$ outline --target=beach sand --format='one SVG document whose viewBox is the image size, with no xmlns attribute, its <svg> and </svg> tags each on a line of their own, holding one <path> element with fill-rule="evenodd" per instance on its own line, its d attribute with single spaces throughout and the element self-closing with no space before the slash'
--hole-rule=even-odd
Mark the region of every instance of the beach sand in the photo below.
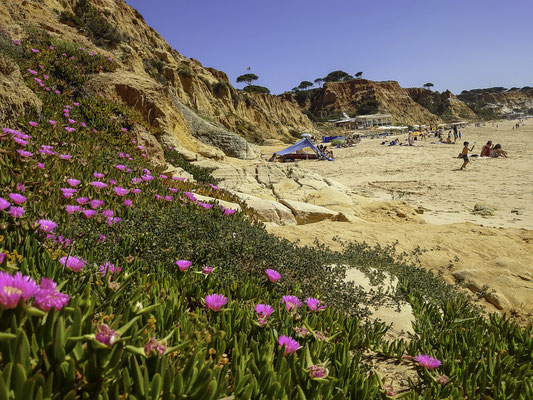
<svg viewBox="0 0 533 400">
<path fill-rule="evenodd" d="M 388 245 L 397 241 L 397 250 L 410 253 L 418 247 L 424 251 L 418 256 L 423 266 L 442 273 L 449 282 L 461 281 L 474 293 L 488 286 L 488 292 L 485 296 L 489 310 L 501 309 L 517 313 L 527 321 L 533 313 L 533 120 L 529 120 L 517 130 L 512 129 L 515 121 L 488 123 L 482 127 L 468 127 L 462 130 L 462 139 L 455 145 L 431 144 L 432 140 L 414 142 L 416 146 L 384 146 L 379 144 L 385 139 L 365 139 L 355 148 L 334 149 L 336 162 L 300 161 L 299 166 L 339 181 L 370 201 L 406 200 L 413 208 L 423 210 L 420 221 L 377 218 L 352 223 L 325 221 L 313 224 L 294 226 L 270 226 L 268 230 L 277 235 L 311 245 L 316 239 L 336 249 L 340 245 L 332 239 L 337 236 L 344 240 L 365 241 L 370 244 Z M 476 144 L 473 154 L 477 154 L 488 140 L 502 145 L 509 155 L 507 159 L 472 159 L 465 171 L 458 170 L 462 163 L 457 157 L 465 140 Z M 477 215 L 473 213 L 475 205 L 486 207 L 491 215 Z M 271 152 L 271 148 L 262 148 L 264 153 Z"/>
</svg>

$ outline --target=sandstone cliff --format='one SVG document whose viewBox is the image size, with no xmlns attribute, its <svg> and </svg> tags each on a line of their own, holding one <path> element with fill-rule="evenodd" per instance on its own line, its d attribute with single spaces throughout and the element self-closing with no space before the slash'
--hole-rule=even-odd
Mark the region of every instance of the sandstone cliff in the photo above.
<svg viewBox="0 0 533 400">
<path fill-rule="evenodd" d="M 415 102 L 410 96 L 408 92 L 395 81 L 376 82 L 363 79 L 356 79 L 348 81 L 326 83 L 323 88 L 310 91 L 295 93 L 284 93 L 284 98 L 298 100 L 300 105 L 306 110 L 319 118 L 340 116 L 343 111 L 350 115 L 373 113 L 390 113 L 393 117 L 393 123 L 411 125 L 420 123 L 429 124 L 436 124 L 442 122 L 441 118 Z"/>
<path fill-rule="evenodd" d="M 503 114 L 513 112 L 520 112 L 528 114 L 533 114 L 533 87 L 516 88 L 506 89 L 502 87 L 494 87 L 496 88 L 476 89 L 461 92 L 457 97 L 472 108 L 482 116 L 493 117 L 497 117 Z"/>
<path fill-rule="evenodd" d="M 467 106 L 452 93 L 448 90 L 441 93 L 422 88 L 407 88 L 406 90 L 414 101 L 440 117 L 446 122 L 463 121 L 472 121 L 477 119 L 477 115 Z"/>
<path fill-rule="evenodd" d="M 12 37 L 20 38 L 30 34 L 27 29 L 42 30 L 59 39 L 74 42 L 89 49 L 98 47 L 99 52 L 107 53 L 119 64 L 119 68 L 114 74 L 102 74 L 88 86 L 127 102 L 139 110 L 149 123 L 162 130 L 184 147 L 196 151 L 203 147 L 196 138 L 209 145 L 224 143 L 221 148 L 226 154 L 246 158 L 251 157 L 253 147 L 243 143 L 239 136 L 249 141 L 260 142 L 266 138 L 287 140 L 302 131 L 314 131 L 313 124 L 301 111 L 297 103 L 281 97 L 241 92 L 233 88 L 229 83 L 226 74 L 213 68 L 204 68 L 198 61 L 184 57 L 175 50 L 152 28 L 146 25 L 142 16 L 122 0 L 48 0 L 32 1 L 6 0 L 0 4 L 0 26 L 10 32 Z M 177 102 L 207 122 L 203 124 L 202 134 L 195 136 L 199 130 L 191 129 L 191 125 L 198 126 L 196 117 L 189 118 L 180 111 Z M 83 14 L 89 15 L 87 9 L 96 14 L 91 25 L 83 25 Z M 224 140 L 217 140 L 216 135 L 224 134 Z"/>
</svg>

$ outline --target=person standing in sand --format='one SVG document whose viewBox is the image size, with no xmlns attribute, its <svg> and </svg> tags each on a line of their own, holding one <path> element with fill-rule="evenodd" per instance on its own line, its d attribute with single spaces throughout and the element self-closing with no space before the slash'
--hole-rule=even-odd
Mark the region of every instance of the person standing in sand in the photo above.
<svg viewBox="0 0 533 400">
<path fill-rule="evenodd" d="M 468 148 L 469 142 L 465 141 L 464 143 L 464 147 L 462 151 L 461 156 L 463 158 L 464 162 L 460 169 L 460 170 L 464 170 L 466 166 L 469 162 L 468 153 L 470 151 L 472 151 L 475 146 L 474 144 L 470 149 Z"/>
</svg>

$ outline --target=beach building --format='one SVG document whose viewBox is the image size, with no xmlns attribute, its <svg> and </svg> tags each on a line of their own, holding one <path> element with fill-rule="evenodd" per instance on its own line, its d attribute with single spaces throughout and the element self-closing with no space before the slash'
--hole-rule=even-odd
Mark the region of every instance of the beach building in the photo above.
<svg viewBox="0 0 533 400">
<path fill-rule="evenodd" d="M 392 114 L 370 114 L 368 115 L 364 115 L 356 116 L 355 118 L 359 128 L 365 129 L 369 129 L 374 127 L 385 126 L 393 126 L 392 118 Z"/>
</svg>

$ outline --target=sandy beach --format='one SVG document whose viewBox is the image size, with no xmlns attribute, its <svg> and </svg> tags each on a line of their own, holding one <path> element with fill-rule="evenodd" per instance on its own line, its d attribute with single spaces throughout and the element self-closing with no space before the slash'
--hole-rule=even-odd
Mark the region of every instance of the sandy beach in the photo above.
<svg viewBox="0 0 533 400">
<path fill-rule="evenodd" d="M 532 317 L 533 304 L 533 120 L 529 120 L 518 129 L 512 129 L 514 121 L 462 129 L 461 143 L 453 145 L 432 144 L 432 139 L 415 142 L 416 146 L 386 146 L 379 144 L 385 139 L 365 139 L 354 148 L 334 149 L 336 162 L 300 161 L 299 165 L 326 177 L 330 177 L 346 185 L 369 202 L 396 200 L 405 201 L 415 209 L 424 209 L 419 221 L 383 219 L 365 220 L 355 223 L 324 221 L 313 224 L 293 226 L 272 226 L 268 229 L 277 235 L 311 245 L 316 239 L 334 248 L 340 244 L 332 238 L 337 236 L 344 240 L 355 240 L 384 245 L 397 242 L 397 250 L 410 253 L 417 248 L 423 249 L 419 259 L 424 267 L 441 272 L 449 282 L 462 281 L 472 292 L 481 292 L 485 286 L 492 295 L 485 296 L 488 308 L 516 312 L 526 320 Z M 458 170 L 462 163 L 457 157 L 465 140 L 476 144 L 473 154 L 477 154 L 488 140 L 502 145 L 509 155 L 508 159 L 477 159 L 473 158 L 465 171 Z M 493 215 L 478 215 L 473 213 L 476 204 L 488 207 Z M 265 154 L 273 148 L 262 148 Z"/>
</svg>

